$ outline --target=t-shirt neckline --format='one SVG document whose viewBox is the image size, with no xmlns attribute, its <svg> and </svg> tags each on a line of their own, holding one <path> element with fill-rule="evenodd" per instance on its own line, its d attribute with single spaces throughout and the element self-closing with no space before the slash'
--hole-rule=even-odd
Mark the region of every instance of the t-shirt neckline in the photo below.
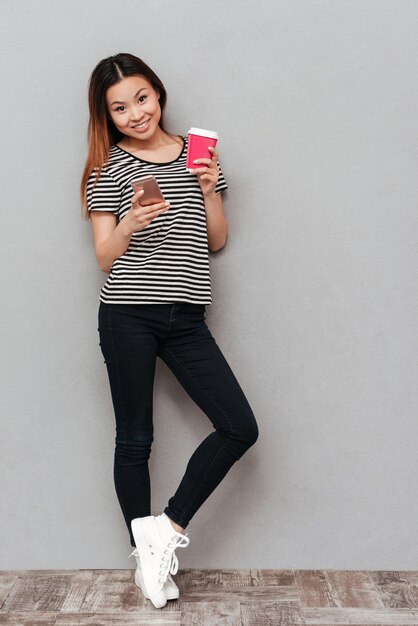
<svg viewBox="0 0 418 626">
<path fill-rule="evenodd" d="M 154 165 L 166 165 L 174 163 L 182 157 L 185 150 L 186 145 L 186 141 L 184 137 L 180 135 L 177 136 L 183 140 L 183 146 L 179 155 L 173 160 L 166 162 L 152 162 L 141 158 L 122 148 L 116 144 L 114 144 L 114 147 L 127 154 L 133 158 L 141 162 Z"/>
</svg>

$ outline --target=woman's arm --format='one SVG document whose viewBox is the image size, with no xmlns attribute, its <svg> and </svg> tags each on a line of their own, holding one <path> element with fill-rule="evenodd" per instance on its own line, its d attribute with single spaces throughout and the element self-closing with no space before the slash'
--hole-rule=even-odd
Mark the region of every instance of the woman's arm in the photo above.
<svg viewBox="0 0 418 626">
<path fill-rule="evenodd" d="M 91 216 L 95 245 L 95 250 L 96 256 L 100 269 L 105 272 L 109 272 L 114 260 L 126 252 L 130 242 L 131 234 L 127 229 L 123 219 L 117 224 L 117 218 L 113 213 L 105 211 L 92 211 Z"/>
<path fill-rule="evenodd" d="M 215 193 L 204 196 L 204 204 L 205 206 L 209 249 L 214 252 L 222 248 L 226 243 L 228 232 L 228 224 L 224 212 L 221 192 Z"/>
<path fill-rule="evenodd" d="M 208 147 L 212 155 L 212 159 L 204 158 L 198 158 L 193 161 L 194 165 L 204 163 L 208 167 L 200 168 L 196 168 L 189 170 L 192 174 L 197 174 L 199 183 L 204 197 L 204 201 L 206 216 L 208 239 L 208 246 L 211 251 L 217 251 L 225 245 L 227 239 L 228 229 L 228 224 L 224 213 L 221 192 L 215 192 L 216 187 L 219 175 L 218 161 L 219 153 L 213 146 Z"/>
</svg>

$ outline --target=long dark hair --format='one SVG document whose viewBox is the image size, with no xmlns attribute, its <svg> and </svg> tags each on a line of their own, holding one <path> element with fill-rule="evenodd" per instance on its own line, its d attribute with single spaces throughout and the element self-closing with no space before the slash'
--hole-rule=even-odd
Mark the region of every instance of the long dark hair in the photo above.
<svg viewBox="0 0 418 626">
<path fill-rule="evenodd" d="M 118 142 L 123 135 L 115 126 L 108 113 L 105 96 L 108 88 L 127 77 L 139 75 L 147 79 L 160 95 L 159 100 L 161 111 L 161 117 L 159 121 L 159 127 L 168 134 L 172 135 L 164 127 L 163 116 L 167 98 L 166 90 L 161 80 L 143 60 L 129 53 L 120 53 L 101 60 L 93 70 L 89 78 L 88 91 L 89 118 L 87 135 L 88 147 L 88 152 L 80 186 L 80 196 L 82 217 L 86 220 L 90 219 L 86 201 L 86 183 L 93 170 L 97 168 L 95 184 L 100 176 L 103 164 L 108 160 L 110 147 Z"/>
</svg>

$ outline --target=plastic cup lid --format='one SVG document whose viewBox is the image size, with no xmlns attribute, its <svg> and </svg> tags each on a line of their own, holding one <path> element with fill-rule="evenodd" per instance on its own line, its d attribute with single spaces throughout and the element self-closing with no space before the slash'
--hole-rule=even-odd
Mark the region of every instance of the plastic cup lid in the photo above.
<svg viewBox="0 0 418 626">
<path fill-rule="evenodd" d="M 217 132 L 215 131 L 208 130 L 195 127 L 190 127 L 188 131 L 189 134 L 201 135 L 202 136 L 218 139 L 219 137 Z"/>
</svg>

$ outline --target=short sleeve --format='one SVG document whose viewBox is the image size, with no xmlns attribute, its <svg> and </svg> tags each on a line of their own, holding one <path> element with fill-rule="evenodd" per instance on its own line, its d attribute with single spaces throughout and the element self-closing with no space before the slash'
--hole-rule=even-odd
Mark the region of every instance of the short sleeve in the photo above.
<svg viewBox="0 0 418 626">
<path fill-rule="evenodd" d="M 224 190 L 228 188 L 228 186 L 224 177 L 224 175 L 221 167 L 219 161 L 217 163 L 219 170 L 219 174 L 217 183 L 215 187 L 215 193 L 217 193 Z"/>
<path fill-rule="evenodd" d="M 89 212 L 94 211 L 109 211 L 117 215 L 119 210 L 121 199 L 121 190 L 107 171 L 102 169 L 100 176 L 94 188 L 93 187 L 97 172 L 97 168 L 95 168 L 88 178 L 86 188 L 86 193 L 87 207 Z"/>
</svg>

